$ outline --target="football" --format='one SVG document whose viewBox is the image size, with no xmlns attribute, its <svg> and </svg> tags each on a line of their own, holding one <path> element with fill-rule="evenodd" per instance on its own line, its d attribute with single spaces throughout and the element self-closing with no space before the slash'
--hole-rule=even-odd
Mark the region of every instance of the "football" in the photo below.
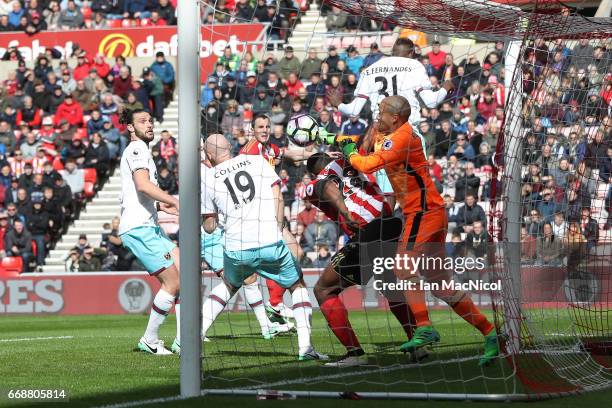
<svg viewBox="0 0 612 408">
<path fill-rule="evenodd" d="M 289 120 L 287 127 L 287 134 L 292 143 L 301 147 L 305 147 L 315 143 L 318 133 L 318 123 L 312 116 L 305 114 L 301 114 L 293 117 Z"/>
</svg>

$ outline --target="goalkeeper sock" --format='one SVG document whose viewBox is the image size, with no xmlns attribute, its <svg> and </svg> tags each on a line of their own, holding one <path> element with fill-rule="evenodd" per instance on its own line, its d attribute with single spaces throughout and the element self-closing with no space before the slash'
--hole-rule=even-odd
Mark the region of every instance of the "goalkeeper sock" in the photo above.
<svg viewBox="0 0 612 408">
<path fill-rule="evenodd" d="M 275 307 L 280 303 L 283 303 L 283 297 L 286 289 L 282 287 L 276 282 L 270 279 L 266 279 L 266 284 L 268 288 L 269 294 L 269 301 L 272 306 Z"/>
<path fill-rule="evenodd" d="M 480 311 L 474 303 L 468 293 L 460 292 L 462 295 L 458 301 L 454 303 L 447 302 L 455 312 L 458 315 L 471 325 L 477 329 L 485 336 L 491 332 L 494 328 L 493 324 L 489 322 L 485 315 Z"/>
<path fill-rule="evenodd" d="M 422 290 L 414 288 L 416 289 L 410 289 L 405 291 L 408 306 L 410 307 L 416 323 L 416 327 L 431 326 L 432 324 L 430 320 L 428 311 L 425 299 L 425 292 Z"/>
<path fill-rule="evenodd" d="M 218 316 L 224 309 L 228 301 L 231 299 L 232 295 L 225 284 L 226 283 L 221 283 L 214 288 L 213 288 L 209 296 L 203 304 L 202 313 L 202 337 L 205 337 L 208 330 Z"/>
<path fill-rule="evenodd" d="M 156 295 L 153 302 L 147 327 L 145 332 L 144 337 L 147 342 L 152 344 L 158 342 L 158 333 L 160 325 L 164 322 L 176 298 L 161 288 Z"/>
<path fill-rule="evenodd" d="M 361 349 L 361 346 L 348 319 L 348 313 L 341 299 L 337 296 L 331 296 L 322 302 L 320 306 L 321 311 L 326 319 L 331 330 L 345 348 L 349 351 Z"/>
<path fill-rule="evenodd" d="M 311 331 L 312 306 L 309 297 L 307 289 L 303 287 L 298 287 L 292 292 L 293 311 L 296 324 L 298 338 L 299 354 L 301 355 L 307 353 L 311 348 L 311 341 L 310 337 Z"/>
<path fill-rule="evenodd" d="M 266 332 L 271 325 L 266 313 L 263 303 L 263 297 L 261 291 L 260 291 L 258 282 L 257 281 L 250 284 L 244 286 L 245 299 L 251 308 L 252 308 L 261 328 L 262 333 Z"/>
<path fill-rule="evenodd" d="M 175 307 L 176 327 L 176 339 L 179 344 L 180 344 L 180 298 L 177 296 L 175 299 Z"/>
<path fill-rule="evenodd" d="M 389 301 L 389 306 L 391 311 L 396 318 L 399 322 L 407 335 L 408 339 L 411 339 L 413 335 L 413 331 L 416 326 L 416 322 L 411 310 L 405 302 L 393 302 Z"/>
</svg>

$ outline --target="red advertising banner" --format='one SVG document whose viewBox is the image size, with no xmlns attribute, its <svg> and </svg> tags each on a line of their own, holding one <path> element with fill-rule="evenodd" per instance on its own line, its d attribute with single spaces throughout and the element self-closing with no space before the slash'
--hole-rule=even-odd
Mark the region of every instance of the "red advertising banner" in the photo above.
<svg viewBox="0 0 612 408">
<path fill-rule="evenodd" d="M 59 51 L 63 56 L 70 55 L 76 43 L 90 54 L 100 53 L 108 57 L 114 57 L 120 55 L 127 57 L 154 57 L 156 52 L 162 51 L 168 56 L 177 56 L 177 31 L 175 26 L 171 27 L 150 27 L 94 30 L 50 31 L 39 33 L 31 36 L 24 33 L 0 33 L 0 55 L 4 55 L 7 48 L 16 46 L 25 60 L 32 60 L 49 48 L 53 48 Z M 264 24 L 222 24 L 211 26 L 201 26 L 201 44 L 200 55 L 202 59 L 202 76 L 212 73 L 218 56 L 222 55 L 224 48 L 229 45 L 236 52 L 241 52 L 246 48 L 259 50 L 265 42 L 266 31 Z"/>
<path fill-rule="evenodd" d="M 145 273 L 129 272 L 97 272 L 99 273 L 25 274 L 14 277 L 0 277 L 0 314 L 60 314 L 71 315 L 147 313 L 154 297 L 160 286 L 157 280 Z M 605 268 L 590 268 L 579 275 L 568 274 L 566 268 L 552 267 L 524 267 L 522 271 L 522 302 L 524 307 L 551 308 L 566 307 L 570 304 L 586 304 L 610 307 L 608 295 L 612 286 L 612 277 Z M 342 293 L 343 301 L 349 310 L 362 310 L 366 308 L 386 308 L 386 299 L 370 285 L 360 287 L 352 287 Z M 321 273 L 319 269 L 304 269 L 303 274 L 314 307 L 318 307 L 312 291 Z M 222 281 L 212 273 L 205 273 L 202 278 L 202 295 L 207 298 L 211 289 Z M 470 291 L 472 298 L 478 306 L 486 308 L 491 306 L 490 293 L 485 291 Z M 239 311 L 248 309 L 240 290 L 227 306 L 227 311 Z M 447 308 L 446 304 L 428 295 L 428 302 L 431 308 Z M 262 290 L 264 301 L 268 300 L 267 290 Z M 285 303 L 291 304 L 290 295 L 286 293 Z M 265 288 L 265 284 L 260 278 L 260 285 Z"/>
<path fill-rule="evenodd" d="M 14 277 L 0 277 L 0 314 L 57 314 L 72 315 L 148 313 L 154 297 L 160 286 L 157 280 L 145 273 L 113 272 L 98 272 L 100 273 L 24 274 Z M 352 288 L 343 293 L 348 309 L 363 309 L 363 301 L 369 307 L 379 307 L 379 301 L 375 296 L 368 302 L 360 289 Z M 202 279 L 203 296 L 207 297 L 211 289 L 222 281 L 213 273 L 205 273 Z M 228 303 L 226 310 L 231 311 L 246 310 L 247 306 L 241 291 Z M 314 302 L 312 289 L 318 279 L 320 271 L 312 269 L 304 271 L 304 277 Z M 264 300 L 267 300 L 267 291 L 263 290 Z M 287 302 L 291 299 L 287 293 Z M 259 283 L 265 285 L 263 281 Z"/>
</svg>

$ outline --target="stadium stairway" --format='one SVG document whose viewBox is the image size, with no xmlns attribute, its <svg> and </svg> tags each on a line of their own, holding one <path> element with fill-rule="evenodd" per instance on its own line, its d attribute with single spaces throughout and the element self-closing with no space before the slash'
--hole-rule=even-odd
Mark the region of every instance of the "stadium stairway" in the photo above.
<svg viewBox="0 0 612 408">
<path fill-rule="evenodd" d="M 67 232 L 50 252 L 46 259 L 46 264 L 43 268 L 43 272 L 65 272 L 65 262 L 70 249 L 76 245 L 80 234 L 86 234 L 90 245 L 95 248 L 99 247 L 104 223 L 110 223 L 114 216 L 118 216 L 120 212 L 119 197 L 121 186 L 120 171 L 118 166 L 103 187 L 89 203 L 82 210 L 79 217 L 69 228 Z M 176 99 L 164 110 L 164 123 L 155 125 L 156 142 L 162 130 L 169 130 L 175 137 L 178 132 L 178 104 Z"/>
<path fill-rule="evenodd" d="M 296 56 L 302 59 L 305 55 L 308 48 L 315 48 L 319 50 L 323 49 L 324 38 L 319 35 L 313 35 L 313 33 L 321 33 L 328 32 L 325 23 L 325 17 L 321 16 L 319 10 L 318 5 L 314 2 L 312 2 L 309 9 L 301 16 L 300 21 L 294 28 L 288 41 L 288 45 L 292 46 L 296 52 Z"/>
</svg>

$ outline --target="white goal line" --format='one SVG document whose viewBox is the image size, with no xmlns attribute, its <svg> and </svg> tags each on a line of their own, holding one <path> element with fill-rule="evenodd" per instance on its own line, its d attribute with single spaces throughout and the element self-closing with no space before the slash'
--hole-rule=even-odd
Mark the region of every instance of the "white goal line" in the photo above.
<svg viewBox="0 0 612 408">
<path fill-rule="evenodd" d="M 22 338 L 0 339 L 0 343 L 9 342 L 33 341 L 44 340 L 68 339 L 72 339 L 75 337 L 73 336 L 55 336 L 51 337 L 38 337 Z"/>
</svg>

